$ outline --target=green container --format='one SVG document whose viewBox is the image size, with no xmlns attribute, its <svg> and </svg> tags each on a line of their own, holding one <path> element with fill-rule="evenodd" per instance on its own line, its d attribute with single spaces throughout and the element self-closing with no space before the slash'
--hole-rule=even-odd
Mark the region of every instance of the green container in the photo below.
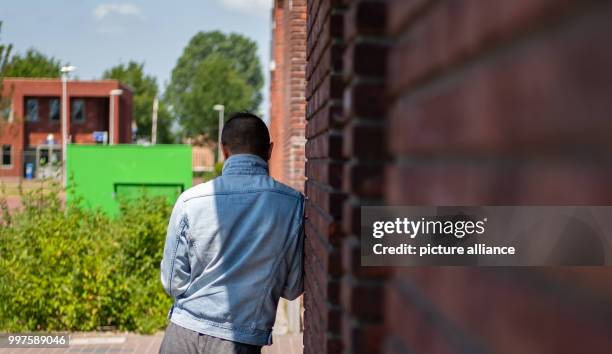
<svg viewBox="0 0 612 354">
<path fill-rule="evenodd" d="M 170 203 L 174 203 L 179 194 L 192 185 L 192 156 L 191 145 L 153 145 L 149 146 L 133 145 L 82 145 L 70 144 L 67 148 L 68 187 L 74 189 L 74 195 L 68 193 L 66 197 L 68 203 L 74 202 L 74 196 L 79 197 L 83 206 L 91 208 L 99 208 L 115 216 L 119 210 L 119 199 L 137 197 L 144 193 L 155 196 L 160 195 L 166 197 Z"/>
</svg>

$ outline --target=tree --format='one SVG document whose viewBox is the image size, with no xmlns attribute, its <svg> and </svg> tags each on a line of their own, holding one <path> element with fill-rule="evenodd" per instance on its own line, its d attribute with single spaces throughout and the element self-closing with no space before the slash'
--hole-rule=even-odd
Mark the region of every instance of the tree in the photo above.
<svg viewBox="0 0 612 354">
<path fill-rule="evenodd" d="M 61 76 L 60 70 L 62 66 L 61 62 L 53 57 L 49 57 L 35 49 L 31 48 L 26 51 L 25 55 L 16 54 L 11 58 L 6 66 L 4 74 L 7 77 L 43 77 L 56 78 Z"/>
<path fill-rule="evenodd" d="M 244 110 L 252 104 L 253 94 L 253 89 L 225 58 L 213 54 L 200 63 L 192 74 L 193 82 L 188 90 L 178 97 L 175 105 L 180 108 L 179 120 L 186 136 L 204 135 L 216 139 L 218 132 L 218 113 L 211 108 L 216 103 L 223 103 L 228 112 Z"/>
<path fill-rule="evenodd" d="M 206 133 L 215 136 L 217 131 L 217 113 L 211 109 L 216 104 L 224 104 L 227 111 L 254 111 L 258 109 L 262 100 L 261 89 L 263 85 L 263 76 L 261 64 L 257 55 L 257 43 L 239 34 L 225 34 L 218 31 L 211 32 L 199 32 L 188 43 L 172 72 L 171 82 L 166 91 L 167 97 L 180 121 L 186 135 L 193 136 L 197 134 Z"/>
<path fill-rule="evenodd" d="M 0 44 L 0 128 L 3 121 L 7 119 L 10 113 L 11 103 L 11 96 L 5 97 L 3 95 L 4 90 L 3 83 L 3 79 L 6 75 L 6 68 L 8 64 L 10 55 L 12 50 L 12 44 Z M 1 32 L 2 23 L 0 20 L 0 30 Z"/>
<path fill-rule="evenodd" d="M 155 77 L 144 74 L 144 63 L 139 63 L 131 61 L 126 64 L 119 64 L 107 70 L 103 73 L 103 78 L 111 79 L 115 79 L 129 86 L 133 89 L 133 97 L 134 117 L 137 127 L 136 137 L 142 139 L 151 140 L 152 113 L 154 97 L 158 95 L 158 87 Z M 173 137 L 170 129 L 172 121 L 172 117 L 164 100 L 160 100 L 158 108 L 158 118 L 157 141 L 161 143 L 169 143 L 173 142 Z"/>
<path fill-rule="evenodd" d="M 5 75 L 6 77 L 6 73 L 5 73 L 9 60 L 12 49 L 12 44 L 0 44 L 0 88 L 1 86 L 2 80 Z M 0 33 L 1 31 L 2 25 L 2 21 L 0 21 Z"/>
</svg>

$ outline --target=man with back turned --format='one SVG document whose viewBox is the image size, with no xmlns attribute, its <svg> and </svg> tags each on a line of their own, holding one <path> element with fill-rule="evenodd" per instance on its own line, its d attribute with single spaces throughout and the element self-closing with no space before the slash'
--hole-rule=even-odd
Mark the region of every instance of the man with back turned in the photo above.
<svg viewBox="0 0 612 354">
<path fill-rule="evenodd" d="M 272 330 L 279 298 L 296 299 L 303 291 L 303 228 L 304 198 L 300 193 L 276 181 L 269 176 L 267 162 L 271 155 L 273 146 L 265 123 L 255 115 L 248 113 L 237 113 L 227 121 L 222 132 L 222 149 L 226 159 L 221 176 L 191 188 L 181 194 L 175 205 L 170 219 L 161 267 L 161 280 L 164 288 L 174 301 L 169 313 L 169 323 L 159 353 L 260 353 L 261 347 L 272 343 Z"/>
</svg>

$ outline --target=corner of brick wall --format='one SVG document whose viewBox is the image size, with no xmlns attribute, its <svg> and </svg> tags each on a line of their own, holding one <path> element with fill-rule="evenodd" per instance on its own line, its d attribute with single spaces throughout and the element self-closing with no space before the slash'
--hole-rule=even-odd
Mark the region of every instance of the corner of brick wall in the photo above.
<svg viewBox="0 0 612 354">
<path fill-rule="evenodd" d="M 306 238 L 305 353 L 375 353 L 380 351 L 384 332 L 384 285 L 390 269 L 370 269 L 361 267 L 359 249 L 360 205 L 384 202 L 383 175 L 386 160 L 384 132 L 386 113 L 384 102 L 384 91 L 386 79 L 386 57 L 388 42 L 385 36 L 386 3 L 379 1 L 312 1 L 308 3 L 307 80 L 306 174 L 307 216 Z"/>
<path fill-rule="evenodd" d="M 307 202 L 306 211 L 305 272 L 304 353 L 311 354 L 342 353 L 342 314 L 340 300 L 340 285 L 342 270 L 340 251 L 340 244 L 343 233 L 341 227 L 342 202 L 345 198 L 341 184 L 341 175 L 344 162 L 342 155 L 342 135 L 337 123 L 342 117 L 342 91 L 343 85 L 341 77 L 342 61 L 338 56 L 344 46 L 342 36 L 342 18 L 344 10 L 340 8 L 332 8 L 331 1 L 308 1 L 307 20 L 306 117 L 307 121 L 306 130 L 306 189 Z"/>
</svg>

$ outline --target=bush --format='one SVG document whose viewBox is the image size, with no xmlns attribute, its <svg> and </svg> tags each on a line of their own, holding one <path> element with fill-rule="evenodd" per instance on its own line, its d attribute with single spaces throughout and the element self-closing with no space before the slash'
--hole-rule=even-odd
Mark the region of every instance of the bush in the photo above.
<svg viewBox="0 0 612 354">
<path fill-rule="evenodd" d="M 222 161 L 220 162 L 215 163 L 214 169 L 216 176 L 220 176 L 222 173 L 223 168 L 224 164 L 224 162 Z"/>
<path fill-rule="evenodd" d="M 71 331 L 90 331 L 109 327 L 124 330 L 150 333 L 163 328 L 171 301 L 161 288 L 159 266 L 162 257 L 166 226 L 171 209 L 165 198 L 150 198 L 145 196 L 122 203 L 120 216 L 113 218 L 100 211 L 83 209 L 75 206 L 63 206 L 58 185 L 46 190 L 40 189 L 22 194 L 22 210 L 7 212 L 6 202 L 0 202 L 1 215 L 0 226 L 0 331 L 64 330 Z"/>
</svg>

